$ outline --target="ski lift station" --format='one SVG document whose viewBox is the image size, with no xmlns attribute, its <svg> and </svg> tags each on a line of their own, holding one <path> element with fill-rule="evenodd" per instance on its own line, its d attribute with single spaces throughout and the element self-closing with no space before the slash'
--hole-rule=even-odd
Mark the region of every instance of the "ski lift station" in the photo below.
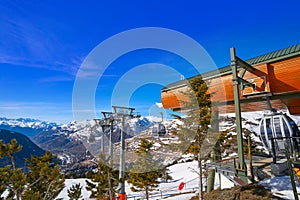
<svg viewBox="0 0 300 200">
<path fill-rule="evenodd" d="M 219 69 L 201 74 L 208 87 L 208 92 L 211 96 L 213 114 L 212 118 L 215 125 L 215 131 L 218 131 L 218 118 L 219 114 L 236 113 L 236 127 L 238 147 L 238 164 L 235 169 L 236 175 L 246 182 L 247 175 L 244 162 L 244 158 L 241 116 L 241 112 L 267 111 L 267 114 L 262 116 L 258 133 L 264 145 L 275 158 L 280 152 L 284 152 L 287 148 L 291 151 L 299 151 L 299 131 L 297 126 L 293 120 L 287 114 L 279 112 L 286 109 L 290 115 L 300 115 L 300 44 L 292 46 L 246 60 L 239 58 L 234 48 L 230 49 L 229 65 Z M 182 80 L 169 84 L 161 90 L 161 99 L 164 108 L 179 112 L 184 111 L 183 102 L 189 98 L 185 96 L 183 91 L 187 90 L 188 80 Z"/>
<path fill-rule="evenodd" d="M 266 98 L 269 98 L 272 106 L 275 110 L 288 109 L 291 115 L 300 115 L 300 83 L 299 79 L 300 75 L 300 44 L 279 50 L 244 61 L 248 68 L 237 66 L 237 71 L 240 75 L 239 79 L 243 79 L 239 92 L 242 113 L 243 112 L 270 110 L 266 102 Z M 221 113 L 235 113 L 234 100 L 234 93 L 232 67 L 230 65 L 217 70 L 211 71 L 201 75 L 206 82 L 209 88 L 209 93 L 213 94 L 211 98 L 214 104 L 213 108 Z M 161 90 L 161 98 L 164 109 L 171 109 L 174 111 L 180 111 L 183 105 L 181 103 L 185 98 L 182 92 L 187 89 L 186 80 L 182 80 L 177 82 L 169 84 Z"/>
</svg>

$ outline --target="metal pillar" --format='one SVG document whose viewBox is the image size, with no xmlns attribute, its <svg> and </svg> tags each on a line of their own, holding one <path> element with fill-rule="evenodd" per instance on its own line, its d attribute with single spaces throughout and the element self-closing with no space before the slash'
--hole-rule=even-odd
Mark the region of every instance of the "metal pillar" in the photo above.
<svg viewBox="0 0 300 200">
<path fill-rule="evenodd" d="M 125 194 L 125 181 L 124 177 L 125 173 L 125 131 L 124 133 L 125 125 L 125 115 L 122 115 L 122 121 L 121 138 L 120 156 L 119 177 L 119 193 L 121 194 Z"/>
<path fill-rule="evenodd" d="M 293 190 L 294 198 L 295 200 L 299 200 L 298 194 L 294 178 L 294 171 L 292 166 L 292 162 L 290 158 L 290 154 L 288 146 L 286 142 L 284 143 L 285 147 L 285 151 L 287 159 L 287 163 L 290 177 L 291 183 Z"/>
<path fill-rule="evenodd" d="M 238 146 L 238 165 L 236 170 L 237 172 L 237 176 L 241 178 L 245 183 L 248 183 L 248 180 L 245 167 L 244 156 L 243 146 L 242 125 L 241 117 L 240 98 L 240 94 L 239 90 L 240 78 L 238 77 L 237 66 L 237 62 L 236 57 L 235 48 L 230 48 L 230 51 L 231 65 L 233 77 L 232 82 L 233 80 L 234 100 L 235 105 L 236 123 L 237 140 Z"/>
<path fill-rule="evenodd" d="M 104 146 L 105 142 L 104 140 L 105 130 L 105 125 L 103 124 L 101 125 L 102 129 L 102 133 L 101 146 L 101 152 L 103 155 L 104 157 L 105 155 L 105 150 Z"/>
<path fill-rule="evenodd" d="M 210 168 L 212 169 L 208 169 L 208 173 L 207 188 L 207 192 L 212 192 L 210 191 L 214 190 L 215 176 L 215 170 L 216 172 L 215 168 Z M 211 161 L 214 162 L 216 161 L 215 153 L 213 150 L 211 153 Z"/>
<path fill-rule="evenodd" d="M 219 132 L 219 111 L 213 111 L 212 114 L 212 119 L 211 128 L 213 132 Z"/>
<path fill-rule="evenodd" d="M 210 168 L 212 169 L 208 169 L 208 175 L 207 188 L 207 192 L 212 192 L 210 191 L 214 190 L 215 176 L 215 168 Z M 218 133 L 219 131 L 219 113 L 218 111 L 214 111 L 213 110 L 212 115 L 211 129 L 213 133 Z M 214 147 L 211 153 L 211 162 L 214 163 L 216 162 L 216 153 Z"/>
<path fill-rule="evenodd" d="M 250 170 L 249 168 L 250 174 L 250 180 L 253 184 L 255 181 L 254 173 L 253 170 L 252 159 L 252 155 L 251 142 L 251 138 L 249 134 L 248 137 L 248 154 L 249 162 L 249 166 Z"/>
<path fill-rule="evenodd" d="M 111 119 L 110 120 L 110 140 L 109 147 L 109 151 L 110 159 L 109 157 L 110 163 L 110 167 L 113 167 L 113 121 L 115 120 Z"/>
<path fill-rule="evenodd" d="M 103 124 L 110 128 L 109 146 L 109 150 L 108 148 L 109 154 L 109 161 L 110 167 L 113 167 L 113 126 L 114 120 L 115 120 L 112 112 L 107 112 L 103 111 L 102 113 L 104 117 L 105 123 Z"/>
<path fill-rule="evenodd" d="M 122 121 L 121 135 L 120 156 L 119 176 L 119 185 L 118 190 L 119 188 L 118 199 L 121 200 L 126 200 L 125 185 L 125 130 L 125 123 L 126 117 L 132 118 L 135 117 L 135 116 L 132 112 L 136 109 L 134 108 L 118 106 L 112 106 L 114 111 L 114 114 L 117 116 L 121 117 Z M 136 117 L 140 117 L 140 115 L 135 115 L 137 116 Z"/>
</svg>

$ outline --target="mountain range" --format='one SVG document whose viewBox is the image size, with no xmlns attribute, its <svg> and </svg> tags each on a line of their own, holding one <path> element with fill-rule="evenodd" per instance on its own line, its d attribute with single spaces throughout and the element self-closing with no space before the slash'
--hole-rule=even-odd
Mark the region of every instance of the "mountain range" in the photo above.
<svg viewBox="0 0 300 200">
<path fill-rule="evenodd" d="M 95 166 L 101 145 L 101 141 L 102 135 L 106 138 L 106 145 L 108 142 L 109 129 L 102 134 L 102 130 L 99 124 L 94 120 L 80 121 L 82 122 L 73 121 L 69 123 L 60 125 L 55 123 L 42 121 L 34 119 L 26 118 L 11 119 L 2 117 L 0 120 L 0 128 L 2 132 L 12 137 L 16 137 L 18 142 L 24 146 L 32 147 L 27 144 L 22 137 L 23 136 L 28 141 L 32 140 L 35 144 L 46 151 L 50 151 L 54 154 L 57 154 L 61 161 L 63 169 L 80 172 L 82 169 L 86 170 L 91 167 Z M 127 122 L 125 126 L 126 133 L 125 134 L 125 138 L 129 138 L 153 125 L 157 119 L 153 118 L 144 118 L 134 119 Z M 113 142 L 116 143 L 120 141 L 121 135 L 120 123 L 114 126 Z M 0 163 L 7 164 L 9 160 L 5 161 Z M 6 141 L 10 141 L 3 137 L 0 138 Z M 24 155 L 18 154 L 22 157 Z"/>
<path fill-rule="evenodd" d="M 94 167 L 97 162 L 101 147 L 101 140 L 104 135 L 106 147 L 108 144 L 108 139 L 110 130 L 105 130 L 103 135 L 101 127 L 96 120 L 87 120 L 82 122 L 73 121 L 67 124 L 60 125 L 41 132 L 33 137 L 32 140 L 41 147 L 47 151 L 51 151 L 55 154 L 57 154 L 62 161 L 62 165 L 65 170 L 78 172 Z M 125 138 L 130 138 L 153 125 L 154 123 L 152 118 L 141 117 L 143 118 L 129 120 L 125 126 Z M 120 124 L 115 124 L 113 131 L 113 143 L 120 142 L 121 134 Z"/>
<path fill-rule="evenodd" d="M 25 118 L 9 119 L 11 118 L 0 117 L 0 129 L 12 131 L 24 134 L 25 135 L 30 138 L 34 137 L 34 136 L 43 131 L 47 131 L 52 129 L 53 128 L 58 126 L 58 124 L 53 122 L 48 122 L 35 119 Z"/>
<path fill-rule="evenodd" d="M 101 146 L 101 140 L 104 135 L 106 148 L 108 145 L 109 130 L 105 130 L 103 135 L 100 125 L 94 120 L 80 121 L 82 122 L 73 121 L 69 123 L 60 125 L 59 124 L 24 118 L 14 119 L 0 118 L 0 128 L 4 126 L 9 130 L 22 130 L 19 132 L 26 135 L 30 135 L 33 142 L 46 151 L 50 151 L 57 155 L 61 160 L 62 167 L 64 171 L 81 172 L 96 166 L 97 160 Z M 125 126 L 126 150 L 128 154 L 133 154 L 137 151 L 139 144 L 141 138 L 146 138 L 154 142 L 154 148 L 161 162 L 168 164 L 179 158 L 182 155 L 174 153 L 172 155 L 167 152 L 166 148 L 169 144 L 178 142 L 178 138 L 173 134 L 177 129 L 181 122 L 177 119 L 169 120 L 162 122 L 166 127 L 168 133 L 163 137 L 159 137 L 152 134 L 152 128 L 154 124 L 158 123 L 161 119 L 149 116 L 128 120 Z M 223 152 L 223 157 L 228 156 L 236 151 L 236 145 L 233 141 L 236 136 L 235 130 L 235 119 L 234 114 L 220 116 L 220 131 L 226 131 L 226 141 L 223 141 L 232 148 Z M 243 119 L 243 128 L 247 129 L 251 134 L 252 139 L 257 143 L 257 149 L 263 149 L 257 136 L 259 122 L 263 113 L 254 112 L 256 113 L 242 113 Z M 114 151 L 116 162 L 118 157 L 120 146 L 120 123 L 114 125 L 113 133 Z M 16 131 L 9 131 L 5 134 L 11 133 L 14 137 Z M 299 118 L 292 117 L 299 124 Z M 22 146 L 30 146 L 26 144 Z"/>
</svg>

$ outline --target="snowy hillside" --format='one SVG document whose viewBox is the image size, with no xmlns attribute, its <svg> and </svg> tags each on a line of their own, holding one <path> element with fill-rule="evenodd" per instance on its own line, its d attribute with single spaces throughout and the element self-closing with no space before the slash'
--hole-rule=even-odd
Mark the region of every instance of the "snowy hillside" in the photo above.
<svg viewBox="0 0 300 200">
<path fill-rule="evenodd" d="M 197 174 L 192 170 L 197 170 L 197 162 L 193 161 L 194 162 L 189 162 L 176 164 L 172 166 L 168 167 L 173 180 L 166 182 L 160 183 L 158 188 L 150 193 L 150 199 L 152 200 L 164 198 L 170 200 L 188 200 L 192 197 L 197 195 L 198 187 L 198 179 Z M 260 182 L 263 186 L 271 190 L 275 196 L 277 196 L 283 199 L 293 199 L 293 193 L 291 184 L 289 176 L 281 176 L 283 177 L 278 177 L 266 179 Z M 90 192 L 86 190 L 85 186 L 86 186 L 85 179 L 66 179 L 65 183 L 66 187 L 62 191 L 57 198 L 68 199 L 67 190 L 74 184 L 80 183 L 82 187 L 82 191 L 83 199 L 89 199 Z M 130 184 L 126 183 L 125 186 L 128 200 L 132 199 L 143 199 L 145 194 L 142 192 L 134 192 L 130 190 Z M 219 187 L 219 176 L 220 175 L 216 174 L 214 187 L 215 189 Z M 178 189 L 178 186 L 183 182 L 185 187 L 181 190 Z M 300 191 L 300 187 L 297 183 L 297 190 Z M 205 178 L 202 182 L 206 183 Z"/>
<path fill-rule="evenodd" d="M 191 170 L 193 169 L 197 170 L 197 162 L 193 162 L 183 163 L 174 165 L 169 167 L 170 173 L 173 179 L 173 180 L 159 184 L 159 187 L 154 191 L 150 193 L 150 199 L 160 199 L 162 194 L 164 198 L 171 195 L 189 192 L 190 194 L 179 197 L 177 199 L 187 200 L 191 198 L 189 197 L 195 196 L 195 192 L 197 192 L 198 187 L 198 183 L 197 174 Z M 82 194 L 84 199 L 89 199 L 90 192 L 86 190 L 85 186 L 86 186 L 85 179 L 67 179 L 65 183 L 66 185 L 63 191 L 59 194 L 58 198 L 68 199 L 67 190 L 74 184 L 80 183 L 82 187 L 83 186 L 82 190 Z M 128 199 L 142 199 L 144 195 L 142 192 L 132 192 L 130 189 L 130 184 L 126 183 L 126 191 Z M 186 183 L 184 189 L 180 191 L 178 187 L 181 182 Z"/>
</svg>

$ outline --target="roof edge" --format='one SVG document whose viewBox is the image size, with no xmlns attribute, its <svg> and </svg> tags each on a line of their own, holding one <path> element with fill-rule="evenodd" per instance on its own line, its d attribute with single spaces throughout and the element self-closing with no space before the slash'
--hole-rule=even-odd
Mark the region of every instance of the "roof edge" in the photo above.
<svg viewBox="0 0 300 200">
<path fill-rule="evenodd" d="M 300 55 L 300 44 L 297 44 L 292 46 L 278 50 L 273 51 L 269 53 L 258 56 L 245 60 L 248 63 L 255 66 L 261 64 L 266 63 L 270 63 L 285 59 L 294 57 Z M 201 74 L 202 78 L 205 80 L 218 76 L 224 75 L 230 73 L 231 73 L 231 67 L 229 66 L 225 66 L 212 71 L 211 71 Z M 181 80 L 170 84 L 161 89 L 161 91 L 165 91 L 185 86 L 186 81 L 194 77 L 194 76 L 185 80 Z"/>
</svg>

